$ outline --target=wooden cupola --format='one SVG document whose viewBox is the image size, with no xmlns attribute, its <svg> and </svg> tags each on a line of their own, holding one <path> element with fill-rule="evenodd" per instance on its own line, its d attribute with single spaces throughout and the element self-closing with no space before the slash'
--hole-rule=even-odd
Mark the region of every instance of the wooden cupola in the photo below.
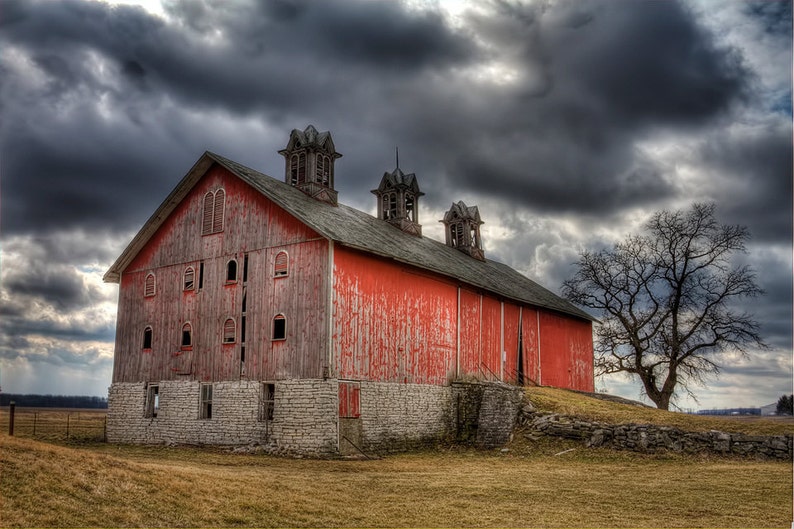
<svg viewBox="0 0 794 529">
<path fill-rule="evenodd" d="M 442 221 L 445 226 L 446 244 L 480 260 L 485 260 L 480 233 L 480 227 L 483 223 L 477 206 L 468 207 L 462 200 L 452 204 L 450 210 L 446 212 Z"/>
<path fill-rule="evenodd" d="M 398 167 L 391 173 L 385 172 L 378 188 L 371 192 L 377 196 L 378 218 L 388 222 L 405 232 L 414 235 L 421 236 L 421 227 L 418 216 L 418 203 L 419 197 L 425 195 L 419 189 L 417 179 L 414 173 L 404 174 Z"/>
<path fill-rule="evenodd" d="M 343 155 L 336 152 L 330 132 L 319 132 L 310 124 L 305 130 L 301 131 L 297 129 L 292 130 L 287 146 L 278 152 L 285 157 L 286 164 L 285 173 L 285 182 L 299 189 L 308 195 L 316 199 L 337 206 L 337 193 L 334 188 L 334 166 L 335 160 Z"/>
</svg>

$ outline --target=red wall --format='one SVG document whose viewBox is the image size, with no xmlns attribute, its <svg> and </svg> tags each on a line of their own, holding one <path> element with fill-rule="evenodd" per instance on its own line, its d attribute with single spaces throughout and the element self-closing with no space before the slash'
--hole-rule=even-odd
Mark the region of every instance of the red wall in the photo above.
<svg viewBox="0 0 794 529">
<path fill-rule="evenodd" d="M 473 375 L 477 378 L 517 383 L 519 371 L 523 372 L 525 384 L 538 383 L 591 391 L 593 387 L 591 323 L 513 303 L 462 287 L 442 277 L 420 272 L 410 267 L 338 246 L 334 247 L 333 343 L 335 375 L 343 379 L 414 383 L 443 384 L 459 376 Z M 521 356 L 522 366 L 519 370 L 519 332 L 522 346 Z"/>
<path fill-rule="evenodd" d="M 592 324 L 588 321 L 576 320 L 553 313 L 541 311 L 539 320 L 540 324 L 540 383 L 544 385 L 593 391 L 594 387 L 593 372 Z"/>
<path fill-rule="evenodd" d="M 412 269 L 337 246 L 334 249 L 334 263 L 333 338 L 336 376 L 343 379 L 415 383 L 443 384 L 455 377 L 457 300 L 457 287 L 452 283 L 417 273 Z"/>
</svg>

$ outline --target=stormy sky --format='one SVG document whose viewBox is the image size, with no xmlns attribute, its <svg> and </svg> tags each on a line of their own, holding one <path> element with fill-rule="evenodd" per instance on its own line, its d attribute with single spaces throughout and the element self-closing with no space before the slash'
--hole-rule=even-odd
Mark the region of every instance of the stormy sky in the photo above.
<svg viewBox="0 0 794 529">
<path fill-rule="evenodd" d="M 423 193 L 419 214 L 425 235 L 442 239 L 439 221 L 454 200 L 480 206 L 486 256 L 506 263 L 558 293 L 582 250 L 603 248 L 638 230 L 654 210 L 686 208 L 694 202 L 715 202 L 720 222 L 747 225 L 753 237 L 743 261 L 753 267 L 766 295 L 739 308 L 754 312 L 770 349 L 726 356 L 721 376 L 695 389 L 698 403 L 683 394 L 677 402 L 682 409 L 765 405 L 792 389 L 792 15 L 790 2 L 513 0 L 471 1 L 284 0 L 219 2 L 191 0 L 113 4 L 80 0 L 1 0 L 0 15 L 0 384 L 4 392 L 106 395 L 111 378 L 117 286 L 102 284 L 102 275 L 154 210 L 206 149 L 282 179 L 284 161 L 278 154 L 293 128 L 329 130 L 342 157 L 335 165 L 340 202 L 374 213 L 372 193 L 384 172 L 394 170 L 397 146 L 403 171 L 416 173 Z M 639 386 L 615 376 L 595 381 L 597 389 L 640 399 Z"/>
</svg>

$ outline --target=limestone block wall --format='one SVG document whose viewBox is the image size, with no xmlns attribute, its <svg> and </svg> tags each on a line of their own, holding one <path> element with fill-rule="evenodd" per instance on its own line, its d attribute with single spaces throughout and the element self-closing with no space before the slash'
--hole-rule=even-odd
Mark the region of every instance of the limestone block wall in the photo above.
<svg viewBox="0 0 794 529">
<path fill-rule="evenodd" d="M 399 451 L 437 442 L 445 438 L 455 431 L 452 392 L 451 386 L 369 382 L 360 382 L 360 395 L 362 430 L 362 447 L 364 451 L 380 452 Z"/>
<path fill-rule="evenodd" d="M 229 445 L 257 444 L 272 452 L 291 452 L 313 454 L 335 453 L 337 444 L 336 424 L 336 381 L 308 380 L 276 381 L 272 420 L 262 420 L 260 410 L 262 383 L 253 381 L 217 382 L 213 384 L 212 418 L 201 419 L 200 383 L 196 381 L 159 381 L 159 410 L 156 417 L 145 417 L 147 387 L 145 383 L 115 383 L 109 389 L 107 429 L 109 442 L 152 444 L 163 443 Z"/>
</svg>

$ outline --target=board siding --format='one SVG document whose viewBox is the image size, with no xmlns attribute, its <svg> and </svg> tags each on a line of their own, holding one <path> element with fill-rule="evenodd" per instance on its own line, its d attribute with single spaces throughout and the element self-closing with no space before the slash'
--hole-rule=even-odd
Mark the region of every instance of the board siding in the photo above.
<svg viewBox="0 0 794 529">
<path fill-rule="evenodd" d="M 214 381 L 248 378 L 262 380 L 293 378 L 320 378 L 324 366 L 327 343 L 327 314 L 325 310 L 327 293 L 328 241 L 219 166 L 213 166 L 197 184 L 124 271 L 121 280 L 113 382 L 132 382 L 179 379 Z M 201 236 L 201 225 L 204 194 L 223 187 L 226 196 L 223 232 Z M 272 318 L 282 312 L 287 319 L 287 339 L 278 343 L 271 340 Z M 290 272 L 286 277 L 273 278 L 274 256 L 284 249 L 290 257 Z M 229 317 L 236 321 L 237 340 L 232 344 L 222 344 L 223 324 Z M 185 350 L 180 345 L 182 325 L 189 321 L 193 329 L 193 348 Z M 143 298 L 143 281 L 150 271 L 156 275 L 156 296 Z M 245 362 L 241 362 L 241 342 L 242 300 L 246 295 L 246 341 Z M 183 273 L 189 265 L 196 271 L 195 290 L 183 291 Z M 226 266 L 230 259 L 237 259 L 238 280 L 226 283 Z M 153 330 L 151 353 L 142 351 L 143 330 L 149 324 Z M 203 289 L 198 290 L 200 262 L 204 264 Z M 242 280 L 246 253 L 248 257 L 248 282 Z"/>
<path fill-rule="evenodd" d="M 540 350 L 542 385 L 576 389 L 587 391 L 593 391 L 594 387 L 592 360 L 593 356 L 592 341 L 592 324 L 586 321 L 574 320 L 555 313 L 541 311 L 539 319 L 540 327 Z"/>
</svg>

